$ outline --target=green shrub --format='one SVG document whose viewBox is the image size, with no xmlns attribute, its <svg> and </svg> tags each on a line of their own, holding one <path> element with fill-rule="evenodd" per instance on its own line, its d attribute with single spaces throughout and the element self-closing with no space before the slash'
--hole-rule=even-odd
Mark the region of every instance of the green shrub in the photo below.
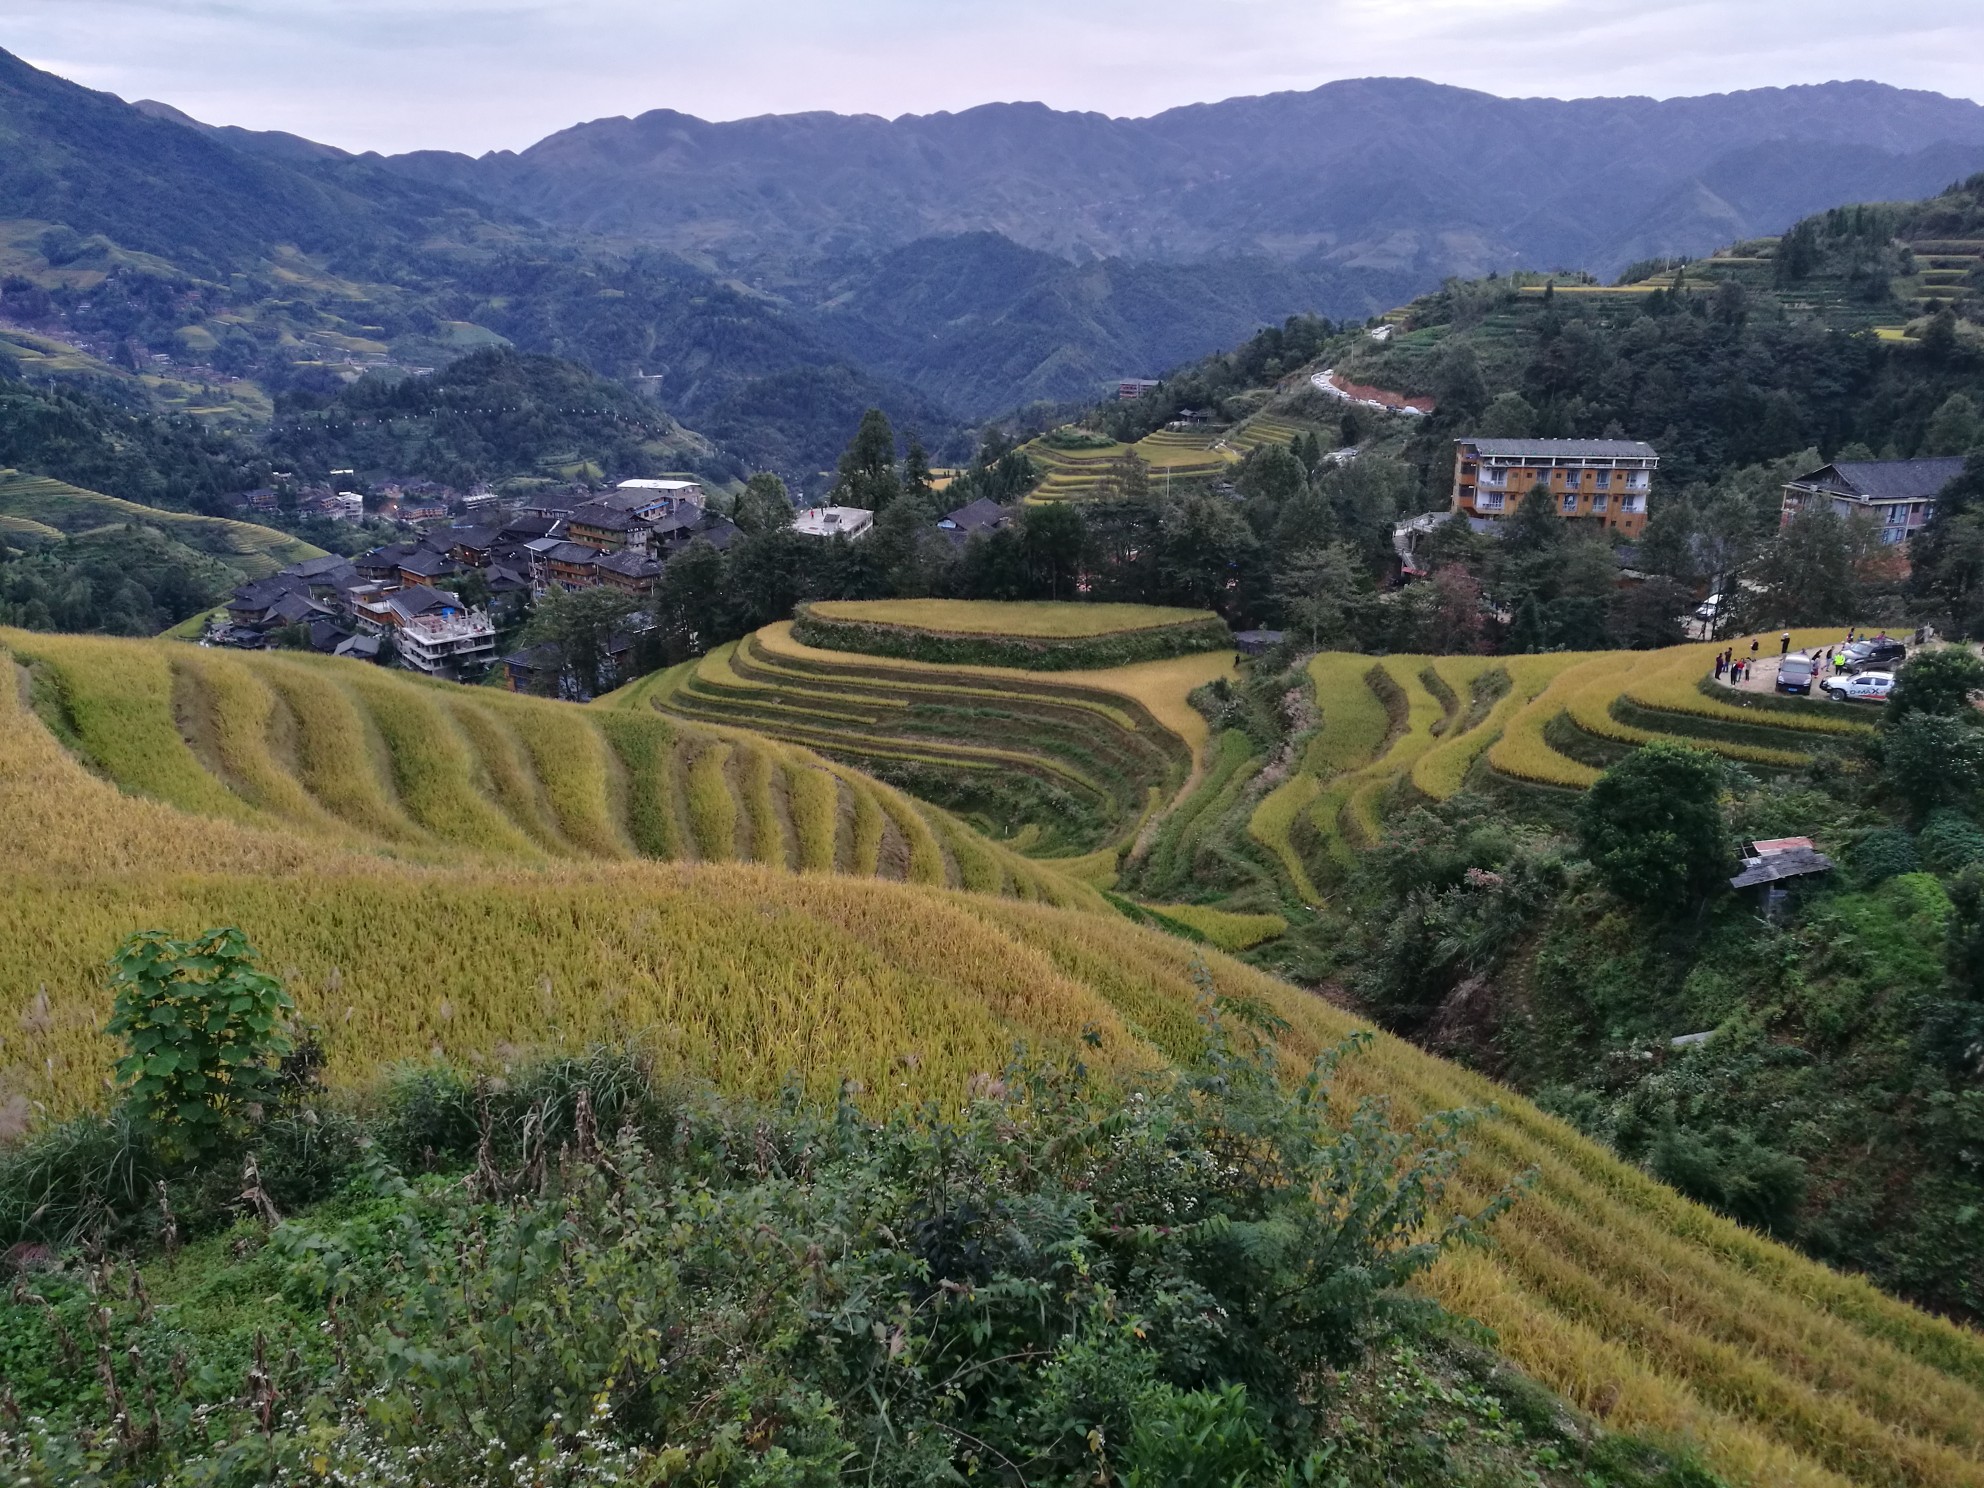
<svg viewBox="0 0 1984 1488">
<path fill-rule="evenodd" d="M 1902 827 L 1884 827 L 1868 833 L 1852 846 L 1847 860 L 1862 886 L 1872 887 L 1891 878 L 1918 871 L 1921 865 L 1914 838 Z"/>
<path fill-rule="evenodd" d="M 1578 809 L 1579 834 L 1585 851 L 1609 889 L 1627 901 L 1675 914 L 1715 887 L 1726 871 L 1730 847 L 1721 801 L 1726 773 L 1723 763 L 1707 752 L 1660 739 L 1640 748 L 1612 768 L 1591 787 Z"/>
<path fill-rule="evenodd" d="M 1941 874 L 1953 874 L 1971 863 L 1984 862 L 1984 829 L 1964 813 L 1946 809 L 1932 813 L 1918 835 L 1916 845 L 1925 866 Z"/>
<path fill-rule="evenodd" d="M 283 1023 L 294 1007 L 278 980 L 256 969 L 254 953 L 238 928 L 215 929 L 188 943 L 159 932 L 142 932 L 127 939 L 111 962 L 115 1002 L 107 1033 L 123 1038 L 129 1052 L 115 1067 L 135 1121 L 172 1154 L 196 1159 L 216 1152 L 262 1115 L 262 1105 L 278 1092 L 278 1061 L 294 1049 Z"/>
<path fill-rule="evenodd" d="M 345 1201 L 278 1227 L 239 1285 L 256 1299 L 252 1371 L 236 1311 L 206 1333 L 184 1308 L 152 1313 L 139 1288 L 66 1273 L 42 1278 L 41 1306 L 15 1308 L 4 1347 L 25 1427 L 0 1436 L 0 1466 L 31 1481 L 400 1481 L 380 1464 L 407 1463 L 410 1482 L 601 1482 L 639 1463 L 691 1483 L 904 1485 L 969 1477 L 1042 1483 L 1271 1484 L 1300 1469 L 1329 1431 L 1312 1392 L 1332 1367 L 1355 1365 L 1386 1319 L 1418 1316 L 1398 1289 L 1504 1206 L 1451 1220 L 1434 1217 L 1464 1119 L 1452 1114 L 1399 1130 L 1376 1102 L 1340 1111 L 1330 1089 L 1338 1050 L 1291 1086 L 1245 1005 L 1206 1014 L 1200 1060 L 1129 1092 L 1101 1087 L 1077 1067 L 1015 1064 L 954 1116 L 931 1110 L 871 1122 L 851 1106 L 755 1105 L 707 1094 L 669 1104 L 612 1052 L 520 1070 L 501 1091 L 429 1072 L 400 1077 L 380 1119 L 412 1136 L 459 1137 L 458 1106 L 473 1089 L 479 1132 L 494 1126 L 493 1100 L 526 1112 L 507 1161 L 484 1140 L 468 1182 L 406 1181 L 375 1146 Z M 118 1407 L 94 1351 L 63 1346 L 69 1325 L 101 1338 L 129 1397 L 159 1400 L 157 1427 Z M 614 1139 L 595 1117 L 618 1102 L 628 1121 Z M 549 1115 L 571 1096 L 569 1128 Z"/>
</svg>

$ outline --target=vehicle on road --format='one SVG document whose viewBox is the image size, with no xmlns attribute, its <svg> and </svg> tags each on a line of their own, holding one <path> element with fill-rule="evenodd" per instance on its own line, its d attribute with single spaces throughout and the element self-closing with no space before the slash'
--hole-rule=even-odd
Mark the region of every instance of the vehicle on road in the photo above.
<svg viewBox="0 0 1984 1488">
<path fill-rule="evenodd" d="M 1694 611 L 1696 620 L 1711 621 L 1715 619 L 1723 607 L 1724 597 L 1721 593 L 1713 593 Z"/>
<path fill-rule="evenodd" d="M 1815 674 L 1815 664 L 1812 658 L 1802 653 L 1792 653 L 1782 657 L 1778 665 L 1775 687 L 1778 692 L 1809 695 L 1813 689 Z"/>
<path fill-rule="evenodd" d="M 1855 673 L 1874 670 L 1892 670 L 1907 657 L 1907 647 L 1902 641 L 1886 637 L 1878 637 L 1855 642 L 1845 648 L 1846 671 Z"/>
<path fill-rule="evenodd" d="M 1821 685 L 1824 691 L 1836 701 L 1850 701 L 1887 702 L 1894 683 L 1893 673 L 1884 671 L 1866 671 L 1849 676 L 1826 679 Z"/>
</svg>

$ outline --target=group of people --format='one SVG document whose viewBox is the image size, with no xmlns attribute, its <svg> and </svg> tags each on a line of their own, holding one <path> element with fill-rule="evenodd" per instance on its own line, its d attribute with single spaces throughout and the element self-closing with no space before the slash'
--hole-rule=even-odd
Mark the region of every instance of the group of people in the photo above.
<svg viewBox="0 0 1984 1488">
<path fill-rule="evenodd" d="M 1715 660 L 1715 679 L 1736 687 L 1749 680 L 1760 648 L 1760 639 L 1751 638 L 1747 656 L 1739 656 L 1734 645 L 1717 654 Z M 1835 676 L 1848 673 L 1847 648 L 1862 639 L 1888 640 L 1884 628 L 1877 636 L 1861 637 L 1855 627 L 1848 630 L 1842 643 L 1822 648 L 1814 648 L 1813 659 L 1815 676 L 1824 676 L 1829 669 Z M 1780 659 L 1789 654 L 1793 634 L 1787 629 L 1780 635 Z M 1918 646 L 1929 632 L 1926 626 L 1915 633 Z"/>
<path fill-rule="evenodd" d="M 1738 657 L 1734 645 L 1717 654 L 1715 661 L 1715 679 L 1720 682 L 1725 680 L 1732 686 L 1740 685 L 1749 679 L 1760 647 L 1760 641 L 1753 638 L 1750 643 L 1748 657 Z M 1788 647 L 1788 631 L 1785 639 Z"/>
</svg>

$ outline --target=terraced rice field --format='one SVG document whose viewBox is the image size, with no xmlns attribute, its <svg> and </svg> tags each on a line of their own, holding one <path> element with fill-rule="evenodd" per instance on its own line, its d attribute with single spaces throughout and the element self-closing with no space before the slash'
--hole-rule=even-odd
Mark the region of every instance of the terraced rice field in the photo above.
<svg viewBox="0 0 1984 1488">
<path fill-rule="evenodd" d="M 1148 466 L 1153 489 L 1160 489 L 1168 477 L 1174 481 L 1211 479 L 1224 476 L 1253 449 L 1272 443 L 1286 445 L 1299 436 L 1319 431 L 1312 425 L 1266 410 L 1225 431 L 1203 430 L 1158 430 L 1132 445 L 1116 444 L 1096 449 L 1060 450 L 1038 439 L 1025 446 L 1025 452 L 1047 474 L 1028 500 L 1047 501 L 1095 499 L 1110 464 L 1132 451 Z"/>
<path fill-rule="evenodd" d="M 1021 841 L 1035 854 L 1071 857 L 1126 849 L 1149 818 L 1173 799 L 1193 774 L 1206 726 L 1184 701 L 1191 689 L 1229 670 L 1230 653 L 1193 656 L 1097 672 L 1033 673 L 1006 668 L 936 665 L 804 647 L 783 623 L 724 647 L 652 687 L 603 700 L 618 711 L 653 709 L 685 721 L 750 730 L 805 747 L 880 775 L 927 799 L 939 800 L 992 830 Z M 978 624 L 944 612 L 945 624 Z M 1037 624 L 1060 624 L 1063 617 L 1045 615 Z M 915 609 L 927 623 L 934 611 Z"/>
<path fill-rule="evenodd" d="M 322 555 L 322 550 L 282 532 L 248 523 L 152 508 L 41 477 L 0 468 L 0 520 L 24 536 L 36 528 L 64 536 L 76 536 L 99 529 L 135 523 L 158 528 L 177 541 L 220 560 L 245 580 L 266 576 L 285 566 Z"/>
<path fill-rule="evenodd" d="M 1584 789 L 1599 777 L 1604 763 L 1654 738 L 1677 738 L 1751 767 L 1794 770 L 1811 762 L 1814 750 L 1850 744 L 1870 729 L 1866 712 L 1843 705 L 1747 694 L 1708 684 L 1718 643 L 1647 652 L 1566 653 L 1509 658 L 1321 655 L 1310 666 L 1322 722 L 1293 771 L 1255 804 L 1247 825 L 1251 838 L 1273 855 L 1304 904 L 1323 898 L 1322 882 L 1350 866 L 1354 851 L 1378 838 L 1388 806 L 1417 798 L 1448 800 L 1471 782 Z M 1833 639 L 1831 631 L 1798 633 L 1801 648 Z"/>
<path fill-rule="evenodd" d="M 1081 638 L 1168 626 L 1195 620 L 1217 618 L 1209 613 L 1151 605 L 917 599 L 840 602 L 819 600 L 807 607 L 823 619 L 873 625 L 885 625 L 950 634 L 1016 636 L 1058 639 Z"/>
<path fill-rule="evenodd" d="M 1099 903 L 1090 890 L 989 842 L 946 814 L 792 744 L 669 721 L 652 711 L 597 710 L 426 681 L 349 662 L 291 654 L 226 653 L 176 645 L 0 631 L 8 673 L 80 761 L 124 791 L 199 816 L 418 862 L 479 860 L 527 865 L 641 860 L 765 863 L 788 869 L 872 875 L 1067 902 Z"/>
<path fill-rule="evenodd" d="M 179 732 L 171 656 L 191 648 L 6 635 L 5 645 L 59 670 L 73 701 L 60 725 L 91 741 L 89 757 L 146 776 L 142 792 L 89 772 L 27 708 L 21 688 L 0 686 L 0 1000 L 0 1085 L 56 1116 L 101 1099 L 109 1060 L 103 958 L 132 929 L 239 924 L 320 1030 L 333 1081 L 365 1080 L 390 1061 L 439 1055 L 500 1066 L 518 1051 L 635 1039 L 665 1063 L 736 1089 L 770 1093 L 794 1074 L 818 1094 L 846 1088 L 874 1107 L 959 1098 L 975 1075 L 998 1068 L 1018 1038 L 1048 1057 L 1078 1055 L 1106 1079 L 1192 1052 L 1201 985 L 1260 1004 L 1287 1022 L 1282 1044 L 1298 1062 L 1361 1029 L 1341 1010 L 1221 954 L 1101 913 L 911 884 L 745 864 L 580 857 L 575 840 L 604 831 L 637 842 L 721 828 L 720 820 L 623 812 L 584 782 L 635 770 L 614 729 L 657 748 L 695 735 L 748 753 L 748 738 L 647 721 L 636 709 L 553 710 L 535 719 L 474 694 L 494 732 L 476 739 L 465 721 L 424 741 L 423 759 L 480 761 L 453 788 L 387 789 L 399 768 L 373 709 L 332 666 L 238 657 L 200 683 L 221 705 L 213 739 Z M 1885 1297 L 1689 1203 L 1499 1086 L 1380 1034 L 1343 1067 L 1341 1093 L 1386 1097 L 1402 1118 L 1463 1104 L 1483 1111 L 1451 1199 L 1471 1205 L 1525 1172 L 1535 1175 L 1483 1248 L 1449 1258 L 1427 1280 L 1432 1296 L 1491 1327 L 1507 1357 L 1613 1427 L 1674 1436 L 1744 1488 L 1975 1488 L 1984 1482 L 1984 1338 Z M 760 839 L 762 797 L 779 776 L 725 766 L 739 851 Z M 573 844 L 570 855 L 456 846 L 428 819 L 441 811 L 474 815 L 473 832 Z M 852 838 L 874 844 L 901 830 L 902 797 L 874 789 L 854 798 Z M 312 709 L 350 732 L 307 752 L 280 720 Z M 438 850 L 420 858 L 381 850 L 392 832 Z M 554 790 L 541 760 L 576 753 Z M 379 678 L 437 709 L 432 690 Z"/>
</svg>

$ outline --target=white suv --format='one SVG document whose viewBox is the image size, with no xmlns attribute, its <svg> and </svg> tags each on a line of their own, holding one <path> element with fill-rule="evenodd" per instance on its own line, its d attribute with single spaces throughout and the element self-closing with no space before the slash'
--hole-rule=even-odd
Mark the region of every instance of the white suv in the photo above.
<svg viewBox="0 0 1984 1488">
<path fill-rule="evenodd" d="M 1894 683 L 1894 675 L 1888 672 L 1868 671 L 1845 677 L 1828 678 L 1822 684 L 1823 690 L 1835 700 L 1844 701 L 1849 699 L 1876 702 L 1886 702 Z"/>
</svg>

